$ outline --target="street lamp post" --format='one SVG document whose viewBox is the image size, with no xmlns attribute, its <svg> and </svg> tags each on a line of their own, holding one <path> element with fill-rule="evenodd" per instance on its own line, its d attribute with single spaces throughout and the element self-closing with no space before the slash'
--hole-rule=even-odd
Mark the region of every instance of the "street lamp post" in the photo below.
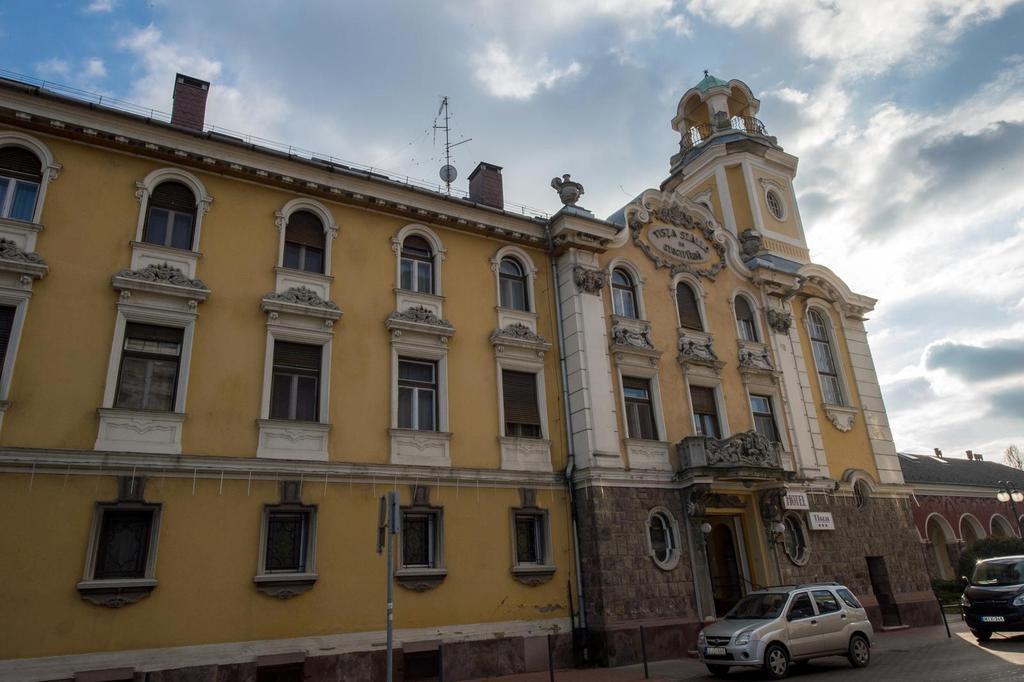
<svg viewBox="0 0 1024 682">
<path fill-rule="evenodd" d="M 1016 488 L 1014 483 L 1010 481 L 998 481 L 1000 488 L 996 495 L 998 501 L 1010 504 L 1014 520 L 1017 526 L 1018 533 L 1018 537 L 1024 537 L 1021 531 L 1020 518 L 1016 505 L 1017 502 L 1024 502 L 1024 492 Z"/>
</svg>

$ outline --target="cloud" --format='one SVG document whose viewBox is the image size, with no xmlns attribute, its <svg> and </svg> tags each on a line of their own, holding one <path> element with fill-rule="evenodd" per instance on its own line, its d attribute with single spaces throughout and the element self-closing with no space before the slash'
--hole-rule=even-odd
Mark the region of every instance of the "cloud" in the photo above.
<svg viewBox="0 0 1024 682">
<path fill-rule="evenodd" d="M 929 347 L 924 356 L 924 364 L 928 370 L 943 369 L 966 381 L 984 381 L 994 379 L 1000 379 L 1024 373 L 1024 339 L 1006 341 L 984 347 L 952 342 L 937 343 Z M 1024 410 L 1020 414 L 1024 416 Z"/>
<path fill-rule="evenodd" d="M 994 392 L 990 397 L 991 413 L 995 416 L 1008 417 L 1019 421 L 1024 415 L 1024 386 L 1019 386 Z"/>
<path fill-rule="evenodd" d="M 83 75 L 89 78 L 105 78 L 107 74 L 104 61 L 98 58 L 93 58 L 86 60 L 86 61 L 83 67 Z"/>
<path fill-rule="evenodd" d="M 496 97 L 520 100 L 528 100 L 541 89 L 549 90 L 559 81 L 579 75 L 582 69 L 579 63 L 574 61 L 560 68 L 550 66 L 545 58 L 532 63 L 527 63 L 523 60 L 514 58 L 505 46 L 498 44 L 493 44 L 488 46 L 485 52 L 477 57 L 474 75 L 490 94 Z"/>
<path fill-rule="evenodd" d="M 35 64 L 35 71 L 44 78 L 66 78 L 70 75 L 71 68 L 69 63 L 62 59 L 54 57 L 39 63 Z"/>
<path fill-rule="evenodd" d="M 116 4 L 116 0 L 92 0 L 87 7 L 83 10 L 87 13 L 108 13 L 113 11 Z"/>
<path fill-rule="evenodd" d="M 802 54 L 812 59 L 828 61 L 841 73 L 852 76 L 880 74 L 891 66 L 908 63 L 920 64 L 934 61 L 946 47 L 972 26 L 995 19 L 1018 0 L 913 0 L 874 0 L 870 2 L 824 2 L 812 0 L 690 0 L 686 6 L 690 12 L 708 21 L 735 28 L 750 26 L 761 29 L 785 27 L 787 36 L 792 35 Z"/>
<path fill-rule="evenodd" d="M 691 23 L 683 14 L 678 14 L 670 17 L 664 22 L 664 27 L 674 32 L 677 36 L 690 38 L 695 34 Z"/>
</svg>

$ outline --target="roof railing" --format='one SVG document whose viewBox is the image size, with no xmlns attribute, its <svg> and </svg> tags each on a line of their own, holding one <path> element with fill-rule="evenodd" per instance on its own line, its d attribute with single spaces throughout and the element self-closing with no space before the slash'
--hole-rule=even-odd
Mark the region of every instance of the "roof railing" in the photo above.
<svg viewBox="0 0 1024 682">
<path fill-rule="evenodd" d="M 681 150 L 685 152 L 690 149 L 704 144 L 717 135 L 739 132 L 750 135 L 768 138 L 768 133 L 763 123 L 758 119 L 752 116 L 741 116 L 737 115 L 714 123 L 705 123 L 691 126 L 683 137 L 681 143 Z"/>
</svg>

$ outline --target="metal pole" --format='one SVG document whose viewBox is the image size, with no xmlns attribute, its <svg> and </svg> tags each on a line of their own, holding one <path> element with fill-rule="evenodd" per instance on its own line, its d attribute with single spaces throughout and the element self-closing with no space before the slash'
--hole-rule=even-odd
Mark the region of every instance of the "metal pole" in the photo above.
<svg viewBox="0 0 1024 682">
<path fill-rule="evenodd" d="M 947 634 L 947 638 L 951 638 L 951 635 L 948 623 L 943 605 L 940 600 L 937 600 L 940 608 L 940 610 Z"/>
<path fill-rule="evenodd" d="M 647 656 L 645 643 L 644 630 L 643 626 L 640 626 L 639 631 L 640 635 L 641 649 L 643 661 L 644 675 L 645 679 L 649 679 L 649 673 Z"/>
<path fill-rule="evenodd" d="M 394 501 L 395 492 L 391 490 L 388 494 L 388 526 L 386 530 L 386 557 L 387 567 L 386 571 L 387 581 L 386 595 L 387 605 L 386 640 L 386 682 L 392 682 L 393 678 L 393 568 L 394 564 L 393 557 L 393 535 L 392 530 L 398 521 L 392 518 L 395 506 Z"/>
<path fill-rule="evenodd" d="M 549 678 L 550 682 L 554 682 L 555 678 L 554 675 L 553 658 L 553 654 L 552 635 L 548 634 L 547 637 L 548 652 L 549 674 Z"/>
</svg>

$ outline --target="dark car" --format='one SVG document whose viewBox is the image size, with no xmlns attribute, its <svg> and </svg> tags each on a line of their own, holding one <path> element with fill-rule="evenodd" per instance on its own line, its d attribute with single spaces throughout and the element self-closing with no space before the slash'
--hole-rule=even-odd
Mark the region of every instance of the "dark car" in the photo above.
<svg viewBox="0 0 1024 682">
<path fill-rule="evenodd" d="M 969 580 L 961 601 L 963 616 L 971 631 L 979 641 L 987 641 L 995 631 L 1008 632 L 1024 632 L 1024 556 L 1012 556 L 986 559 L 978 562 Z"/>
</svg>

